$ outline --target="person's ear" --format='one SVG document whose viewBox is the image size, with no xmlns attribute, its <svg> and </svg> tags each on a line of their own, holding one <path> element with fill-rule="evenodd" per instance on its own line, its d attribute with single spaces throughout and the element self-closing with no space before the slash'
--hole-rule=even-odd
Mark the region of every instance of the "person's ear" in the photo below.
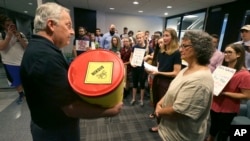
<svg viewBox="0 0 250 141">
<path fill-rule="evenodd" d="M 48 29 L 52 32 L 54 32 L 56 24 L 56 22 L 54 20 L 48 19 L 47 24 Z"/>
</svg>

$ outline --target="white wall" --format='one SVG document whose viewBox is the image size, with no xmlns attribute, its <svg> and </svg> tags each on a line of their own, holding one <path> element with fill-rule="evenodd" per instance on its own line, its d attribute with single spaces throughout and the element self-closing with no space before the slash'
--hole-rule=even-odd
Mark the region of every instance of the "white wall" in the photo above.
<svg viewBox="0 0 250 141">
<path fill-rule="evenodd" d="M 151 35 L 156 31 L 163 31 L 164 27 L 164 18 L 160 17 L 144 16 L 129 15 L 125 14 L 107 13 L 99 11 L 97 11 L 97 27 L 99 27 L 102 31 L 102 33 L 104 33 L 108 32 L 109 28 L 109 27 L 111 24 L 115 24 L 119 34 L 122 34 L 123 32 L 123 27 L 128 27 L 128 30 L 133 30 L 135 34 L 138 30 L 142 31 L 146 31 L 146 30 L 150 31 L 150 35 Z"/>
<path fill-rule="evenodd" d="M 122 34 L 123 32 L 123 27 L 128 27 L 128 30 L 132 30 L 134 31 L 134 35 L 138 30 L 142 31 L 146 31 L 146 30 L 150 31 L 150 35 L 151 35 L 156 31 L 163 31 L 164 27 L 164 18 L 160 17 L 142 16 L 131 15 L 123 14 L 107 13 L 99 11 L 98 10 L 96 15 L 97 21 L 97 27 L 101 29 L 102 33 L 105 33 L 109 31 L 109 27 L 111 24 L 115 24 L 119 34 Z M 67 53 L 71 53 L 72 52 L 73 42 L 73 37 L 71 43 L 71 44 L 63 49 L 63 52 Z M 72 22 L 74 22 L 74 18 L 77 18 L 73 16 L 73 7 L 67 7 L 69 8 L 71 12 Z"/>
</svg>

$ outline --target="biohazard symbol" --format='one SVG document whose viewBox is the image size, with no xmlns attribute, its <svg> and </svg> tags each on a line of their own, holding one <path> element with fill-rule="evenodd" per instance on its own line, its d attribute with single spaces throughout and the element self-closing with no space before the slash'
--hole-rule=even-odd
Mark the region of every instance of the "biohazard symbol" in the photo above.
<svg viewBox="0 0 250 141">
<path fill-rule="evenodd" d="M 107 77 L 107 73 L 104 69 L 100 74 L 96 75 L 98 79 L 105 79 Z"/>
</svg>

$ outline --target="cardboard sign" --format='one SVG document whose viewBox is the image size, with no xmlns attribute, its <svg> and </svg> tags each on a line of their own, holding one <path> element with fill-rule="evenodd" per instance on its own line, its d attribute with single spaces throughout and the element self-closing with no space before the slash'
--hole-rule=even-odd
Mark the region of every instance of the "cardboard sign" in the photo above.
<svg viewBox="0 0 250 141">
<path fill-rule="evenodd" d="M 81 40 L 76 40 L 76 50 L 81 51 L 86 51 L 89 46 L 89 41 Z"/>
<path fill-rule="evenodd" d="M 132 65 L 141 66 L 142 66 L 142 64 L 144 57 L 146 49 L 143 49 L 135 48 L 133 54 L 131 62 Z"/>
<path fill-rule="evenodd" d="M 228 67 L 222 66 L 218 66 L 215 70 L 212 75 L 213 76 L 214 84 L 214 92 L 213 90 L 214 95 L 218 96 L 230 80 L 233 76 L 235 74 L 236 70 Z"/>
</svg>

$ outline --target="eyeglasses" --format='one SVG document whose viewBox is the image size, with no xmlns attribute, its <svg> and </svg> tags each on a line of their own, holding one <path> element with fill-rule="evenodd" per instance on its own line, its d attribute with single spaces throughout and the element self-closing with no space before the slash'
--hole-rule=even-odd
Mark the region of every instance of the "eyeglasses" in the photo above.
<svg viewBox="0 0 250 141">
<path fill-rule="evenodd" d="M 229 55 L 230 55 L 234 52 L 232 51 L 224 51 L 224 54 Z"/>
<path fill-rule="evenodd" d="M 190 44 L 191 45 L 186 45 L 182 44 L 181 46 L 180 44 L 180 48 L 184 49 L 185 48 L 193 46 Z"/>
</svg>

